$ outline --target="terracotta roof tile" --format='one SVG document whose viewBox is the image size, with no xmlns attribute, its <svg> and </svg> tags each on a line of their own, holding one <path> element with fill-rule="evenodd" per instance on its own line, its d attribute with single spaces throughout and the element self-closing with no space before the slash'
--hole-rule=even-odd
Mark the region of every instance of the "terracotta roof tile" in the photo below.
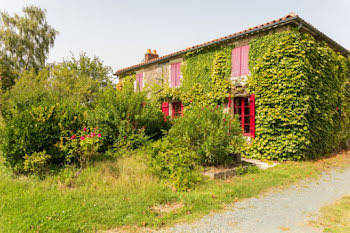
<svg viewBox="0 0 350 233">
<path fill-rule="evenodd" d="M 298 18 L 301 19 L 295 13 L 291 13 L 283 17 L 263 24 L 253 27 L 251 27 L 242 31 L 216 39 L 207 42 L 192 46 L 182 50 L 165 55 L 158 58 L 157 58 L 144 62 L 118 70 L 115 73 L 115 75 L 121 74 L 128 71 L 134 70 L 134 69 L 142 67 L 149 64 L 155 63 L 158 61 L 164 60 L 175 56 L 201 47 L 210 45 L 214 43 L 220 42 L 229 38 L 231 38 L 241 34 L 245 34 L 254 30 L 260 29 L 264 27 L 272 25 L 279 22 L 284 21 L 290 18 L 290 20 Z M 336 43 L 333 41 L 327 37 L 329 39 L 333 42 Z M 306 22 L 302 20 L 305 24 Z"/>
</svg>

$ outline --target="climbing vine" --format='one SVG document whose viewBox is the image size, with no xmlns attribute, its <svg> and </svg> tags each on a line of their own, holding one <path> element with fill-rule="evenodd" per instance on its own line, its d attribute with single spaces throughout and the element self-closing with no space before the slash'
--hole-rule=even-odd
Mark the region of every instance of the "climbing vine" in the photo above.
<svg viewBox="0 0 350 233">
<path fill-rule="evenodd" d="M 326 43 L 317 41 L 311 35 L 302 33 L 294 29 L 254 39 L 250 44 L 249 67 L 252 75 L 248 79 L 249 90 L 256 95 L 256 137 L 250 148 L 249 157 L 285 160 L 298 160 L 315 158 L 338 149 L 349 136 L 349 96 L 349 89 L 345 87 L 349 81 L 349 61 L 343 56 L 331 49 Z"/>
<path fill-rule="evenodd" d="M 134 73 L 130 73 L 132 74 L 129 74 L 119 77 L 119 83 L 117 84 L 117 88 L 118 90 L 122 90 L 122 89 L 127 91 L 131 93 L 134 91 L 134 83 L 136 79 L 136 74 Z"/>
<path fill-rule="evenodd" d="M 177 88 L 172 88 L 168 85 L 164 85 L 161 91 L 158 92 L 158 97 L 162 100 L 172 99 L 173 100 L 180 100 L 185 105 L 189 105 L 192 103 L 215 104 L 219 104 L 225 101 L 228 96 L 228 92 L 231 87 L 230 77 L 231 67 L 231 56 L 232 46 L 228 46 L 224 47 L 215 47 L 204 49 L 199 49 L 195 51 L 187 53 L 185 58 L 185 62 L 181 69 L 183 78 L 182 79 L 182 85 Z"/>
</svg>

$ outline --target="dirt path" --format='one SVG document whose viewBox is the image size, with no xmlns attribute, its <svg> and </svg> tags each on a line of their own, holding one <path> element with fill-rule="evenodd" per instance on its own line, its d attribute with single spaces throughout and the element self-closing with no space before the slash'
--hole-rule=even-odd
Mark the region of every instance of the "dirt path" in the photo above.
<svg viewBox="0 0 350 233">
<path fill-rule="evenodd" d="M 319 180 L 313 181 L 305 181 L 281 191 L 269 193 L 261 196 L 260 198 L 252 198 L 236 203 L 231 210 L 223 213 L 209 215 L 191 224 L 182 224 L 166 230 L 162 230 L 162 232 L 203 232 L 258 233 L 292 232 L 309 233 L 323 232 L 308 225 L 309 221 L 317 217 L 322 206 L 332 203 L 343 196 L 350 194 L 350 166 L 341 172 L 337 171 L 333 171 L 329 173 L 324 173 Z"/>
</svg>

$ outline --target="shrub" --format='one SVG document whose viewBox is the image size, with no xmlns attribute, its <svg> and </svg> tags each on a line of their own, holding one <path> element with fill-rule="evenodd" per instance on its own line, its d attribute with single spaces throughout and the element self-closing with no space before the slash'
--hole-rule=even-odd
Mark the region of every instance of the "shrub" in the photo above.
<svg viewBox="0 0 350 233">
<path fill-rule="evenodd" d="M 183 117 L 176 119 L 172 128 L 169 130 L 168 137 L 177 142 L 176 143 L 181 144 L 189 150 L 195 151 L 199 156 L 200 165 L 214 165 L 223 164 L 230 161 L 232 158 L 229 153 L 238 152 L 242 146 L 244 142 L 240 126 L 237 120 L 232 118 L 229 114 L 224 113 L 222 108 L 207 106 L 209 107 L 194 106 L 190 106 L 185 112 Z"/>
<path fill-rule="evenodd" d="M 1 148 L 7 164 L 13 169 L 18 172 L 25 172 L 24 165 L 26 155 L 29 160 L 36 153 L 43 153 L 44 150 L 52 157 L 46 161 L 50 164 L 62 165 L 65 160 L 65 154 L 59 149 L 60 138 L 70 135 L 82 127 L 84 118 L 84 108 L 79 105 L 65 103 L 67 104 L 56 104 L 52 105 L 48 104 L 42 104 L 42 106 L 34 107 L 29 108 L 15 114 L 10 119 L 6 119 L 6 123 L 1 137 L 2 141 Z"/>
<path fill-rule="evenodd" d="M 30 156 L 26 155 L 22 158 L 24 158 L 24 171 L 31 174 L 37 175 L 41 175 L 47 172 L 48 170 L 48 161 L 50 160 L 51 156 L 44 151 L 40 152 L 35 152 L 31 155 Z"/>
<path fill-rule="evenodd" d="M 96 128 L 92 130 L 90 129 L 84 128 L 78 133 L 80 134 L 75 134 L 68 138 L 61 138 L 61 144 L 60 148 L 65 152 L 66 156 L 66 161 L 70 163 L 77 160 L 81 168 L 85 168 L 93 157 L 96 156 L 101 143 L 101 133 L 98 132 Z M 62 140 L 64 141 L 62 144 Z"/>
<path fill-rule="evenodd" d="M 151 145 L 149 161 L 149 165 L 151 172 L 168 181 L 172 185 L 179 190 L 186 190 L 201 180 L 200 168 L 198 164 L 199 157 L 195 152 L 186 148 L 167 138 L 164 138 L 159 140 Z"/>
<path fill-rule="evenodd" d="M 162 130 L 167 128 L 168 122 L 164 121 L 160 106 L 147 98 L 146 93 L 140 92 L 132 92 L 121 90 L 116 90 L 110 86 L 109 88 L 99 94 L 94 104 L 93 109 L 89 115 L 89 124 L 98 126 L 99 130 L 103 135 L 102 139 L 103 141 L 101 148 L 104 151 L 111 149 L 114 150 L 118 150 L 122 147 L 128 149 L 134 149 L 146 143 L 150 139 L 159 139 L 162 135 L 161 129 Z"/>
</svg>

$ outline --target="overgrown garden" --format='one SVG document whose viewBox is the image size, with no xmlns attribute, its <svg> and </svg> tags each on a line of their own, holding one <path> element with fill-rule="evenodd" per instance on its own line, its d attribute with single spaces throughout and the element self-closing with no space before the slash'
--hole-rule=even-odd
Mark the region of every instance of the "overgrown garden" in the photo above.
<svg viewBox="0 0 350 233">
<path fill-rule="evenodd" d="M 255 187 L 250 178 L 235 179 L 236 184 L 215 183 L 207 180 L 201 173 L 204 167 L 230 164 L 233 159 L 232 154 L 239 152 L 248 157 L 275 160 L 299 160 L 314 159 L 343 148 L 346 141 L 350 136 L 350 103 L 349 60 L 333 50 L 325 43 L 317 41 L 311 36 L 293 29 L 256 38 L 250 44 L 250 72 L 247 89 L 256 96 L 256 136 L 248 146 L 238 121 L 231 113 L 224 113 L 223 106 L 227 103 L 229 95 L 234 98 L 230 79 L 232 45 L 220 45 L 187 53 L 182 68 L 182 85 L 178 88 L 170 88 L 166 80 L 143 91 L 134 91 L 135 73 L 124 75 L 116 86 L 112 82 L 111 69 L 98 57 L 89 58 L 85 53 L 70 57 L 58 63 L 47 64 L 46 59 L 58 32 L 47 24 L 44 11 L 36 7 L 25 7 L 22 16 L 12 17 L 6 13 L 1 13 L 0 32 L 0 82 L 1 86 L 0 123 L 1 160 L 7 168 L 0 166 L 0 177 L 5 180 L 1 187 L 14 183 L 13 191 L 26 192 L 18 178 L 22 177 L 36 185 L 31 190 L 38 195 L 41 187 L 49 187 L 49 193 L 44 194 L 46 202 L 58 198 L 60 203 L 73 203 L 72 212 L 79 210 L 93 218 L 86 226 L 117 226 L 151 221 L 153 225 L 161 225 L 169 216 L 160 216 L 158 220 L 150 220 L 159 216 L 149 210 L 150 205 L 175 201 L 196 203 L 180 211 L 182 215 L 192 211 L 202 213 L 214 208 L 210 204 L 216 196 L 206 191 L 221 193 L 219 199 L 212 205 L 216 207 L 234 197 L 247 197 L 260 192 L 266 187 L 285 184 L 307 175 L 303 169 L 304 165 L 314 171 L 320 170 L 307 162 L 290 169 L 287 165 L 274 171 L 250 175 L 255 179 L 264 180 Z M 74 205 L 85 205 L 106 211 L 104 207 L 96 207 L 94 203 L 100 201 L 114 212 L 111 195 L 115 195 L 121 208 L 119 213 L 110 213 L 112 217 L 101 217 L 101 224 L 91 209 L 80 209 Z M 162 102 L 168 100 L 180 100 L 185 106 L 184 115 L 174 119 L 163 115 L 160 107 Z M 45 229 L 51 229 L 46 220 L 39 224 L 42 215 L 34 215 L 32 226 L 12 229 L 35 231 L 38 224 Z M 0 226 L 10 219 L 12 209 L 6 204 L 0 208 L 9 208 L 8 215 L 0 216 Z M 47 209 L 48 218 L 69 218 L 64 214 L 56 214 Z M 126 207 L 128 203 L 139 207 L 135 214 Z M 0 194 L 0 200 L 10 201 L 7 193 Z M 73 230 L 84 230 L 77 222 Z M 57 226 L 57 230 L 66 230 L 69 226 Z M 96 198 L 94 192 L 98 193 L 104 200 Z M 57 195 L 56 190 L 62 191 L 63 196 Z M 65 190 L 79 190 L 68 194 Z M 86 191 L 89 197 L 80 197 Z M 278 176 L 268 182 L 272 175 Z M 244 182 L 253 184 L 247 187 Z M 25 28 L 29 24 L 34 28 Z"/>
</svg>

